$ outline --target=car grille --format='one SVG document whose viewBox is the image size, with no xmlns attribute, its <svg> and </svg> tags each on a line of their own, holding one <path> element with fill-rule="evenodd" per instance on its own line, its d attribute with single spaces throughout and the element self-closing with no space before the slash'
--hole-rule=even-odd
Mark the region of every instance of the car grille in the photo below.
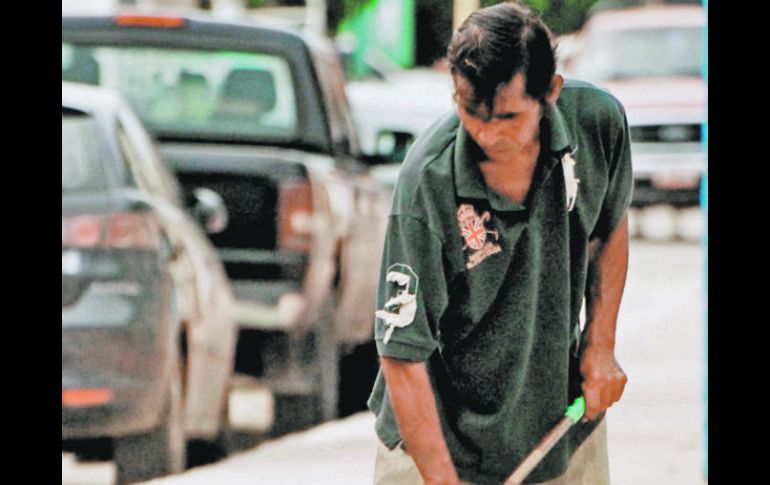
<svg viewBox="0 0 770 485">
<path fill-rule="evenodd" d="M 278 197 L 275 183 L 265 177 L 254 175 L 242 175 L 178 172 L 178 176 L 188 201 L 191 200 L 192 191 L 202 186 L 219 193 L 228 209 L 229 223 L 223 232 L 207 235 L 218 250 L 228 277 L 234 281 L 272 281 L 282 279 L 301 280 L 307 265 L 307 255 L 288 253 L 277 248 L 277 217 Z"/>
<path fill-rule="evenodd" d="M 634 126 L 630 128 L 631 138 L 633 142 L 678 143 L 697 142 L 701 141 L 701 124 L 672 124 L 670 125 L 660 125 Z"/>
</svg>

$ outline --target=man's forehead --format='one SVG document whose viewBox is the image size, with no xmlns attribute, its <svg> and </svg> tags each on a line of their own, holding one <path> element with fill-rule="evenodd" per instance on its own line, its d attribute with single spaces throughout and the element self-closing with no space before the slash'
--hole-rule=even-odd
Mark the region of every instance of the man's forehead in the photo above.
<svg viewBox="0 0 770 485">
<path fill-rule="evenodd" d="M 504 107 L 508 111 L 514 111 L 520 109 L 525 109 L 533 100 L 526 92 L 526 81 L 523 73 L 516 73 L 508 83 L 500 87 L 497 91 L 494 100 L 494 107 Z M 474 88 L 470 81 L 461 75 L 455 74 L 453 77 L 456 101 L 460 104 L 464 106 L 476 108 L 477 107 L 486 109 L 485 103 L 479 103 L 474 97 Z"/>
<path fill-rule="evenodd" d="M 465 101 L 470 102 L 474 99 L 474 90 L 472 84 L 464 76 L 457 74 L 452 75 L 454 86 L 454 92 L 455 96 Z"/>
</svg>

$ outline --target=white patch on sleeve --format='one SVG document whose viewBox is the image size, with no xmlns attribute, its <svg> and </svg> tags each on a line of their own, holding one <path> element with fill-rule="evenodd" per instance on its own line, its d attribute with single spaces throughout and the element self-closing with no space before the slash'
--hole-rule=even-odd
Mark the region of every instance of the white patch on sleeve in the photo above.
<svg viewBox="0 0 770 485">
<path fill-rule="evenodd" d="M 383 321 L 388 328 L 383 341 L 386 345 L 390 339 L 395 328 L 404 328 L 413 322 L 416 314 L 418 278 L 412 268 L 405 264 L 397 263 L 389 267 L 386 274 L 387 299 L 384 308 L 375 312 L 375 316 Z"/>
<path fill-rule="evenodd" d="M 578 191 L 578 185 L 581 180 L 575 177 L 575 168 L 576 162 L 570 153 L 565 153 L 562 159 L 562 165 L 565 184 L 565 189 L 566 205 L 567 211 L 572 211 L 575 205 Z"/>
</svg>

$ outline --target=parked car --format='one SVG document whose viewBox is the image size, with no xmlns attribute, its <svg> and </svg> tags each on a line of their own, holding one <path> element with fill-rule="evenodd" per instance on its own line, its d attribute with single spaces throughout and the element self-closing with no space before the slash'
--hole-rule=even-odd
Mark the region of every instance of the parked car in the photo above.
<svg viewBox="0 0 770 485">
<path fill-rule="evenodd" d="M 706 16 L 702 5 L 656 5 L 600 10 L 590 16 L 577 34 L 564 62 L 565 74 L 595 82 L 612 92 L 624 105 L 630 126 L 635 180 L 633 207 L 641 207 L 662 204 L 683 208 L 698 206 L 700 181 L 705 169 L 705 155 L 701 142 L 701 131 L 706 119 L 706 87 L 702 77 L 704 28 Z"/>
<path fill-rule="evenodd" d="M 568 60 L 572 58 L 575 54 L 576 49 L 578 45 L 576 40 L 577 34 L 575 31 L 557 36 L 555 40 L 556 48 L 555 52 L 556 54 L 556 71 L 562 74 L 565 70 L 565 66 Z"/>
<path fill-rule="evenodd" d="M 228 217 L 219 196 L 206 188 L 193 191 L 195 221 L 185 210 L 178 185 L 163 163 L 150 136 L 125 100 L 105 89 L 62 82 L 62 445 L 64 450 L 97 439 L 112 439 L 119 483 L 129 483 L 184 470 L 187 440 L 218 441 L 226 427 L 228 391 L 236 345 L 236 328 L 231 315 L 233 295 L 221 263 L 201 227 L 215 233 L 224 229 Z"/>
<path fill-rule="evenodd" d="M 177 16 L 123 13 L 110 16 L 62 16 L 62 78 L 112 87 L 123 93 L 160 143 L 160 150 L 188 193 L 201 186 L 222 194 L 231 219 L 227 229 L 210 237 L 231 281 L 235 295 L 235 317 L 240 329 L 235 371 L 254 378 L 254 389 L 264 384 L 275 396 L 294 395 L 312 398 L 322 420 L 338 415 L 339 395 L 349 389 L 362 410 L 377 368 L 372 335 L 375 296 L 390 195 L 372 176 L 361 152 L 345 94 L 344 78 L 333 44 L 327 39 L 250 21 L 216 20 L 204 14 Z M 352 374 L 340 373 L 340 359 L 355 370 Z M 346 354 L 362 356 L 349 362 Z"/>
<path fill-rule="evenodd" d="M 381 155 L 389 157 L 388 163 L 380 164 L 372 169 L 374 176 L 391 191 L 394 189 L 401 163 L 412 142 L 430 126 L 454 107 L 452 99 L 452 83 L 450 74 L 444 70 L 429 68 L 416 68 L 412 69 L 394 69 L 381 72 L 380 76 L 348 81 L 347 91 L 361 139 L 362 150 L 365 154 L 374 156 Z"/>
</svg>

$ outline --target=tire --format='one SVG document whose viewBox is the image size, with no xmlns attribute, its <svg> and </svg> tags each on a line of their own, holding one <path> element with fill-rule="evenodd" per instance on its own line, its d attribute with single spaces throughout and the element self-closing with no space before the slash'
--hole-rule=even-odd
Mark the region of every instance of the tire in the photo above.
<svg viewBox="0 0 770 485">
<path fill-rule="evenodd" d="M 339 417 L 343 418 L 368 409 L 367 404 L 379 367 L 378 354 L 373 337 L 372 339 L 354 346 L 352 350 L 340 359 Z"/>
<path fill-rule="evenodd" d="M 189 440 L 187 444 L 187 466 L 191 468 L 215 463 L 226 458 L 230 452 L 229 407 L 229 386 L 227 386 L 224 395 L 219 415 L 219 430 L 214 438 L 208 439 Z"/>
<path fill-rule="evenodd" d="M 286 371 L 281 382 L 273 388 L 275 403 L 275 421 L 269 435 L 274 437 L 308 428 L 317 424 L 336 419 L 338 415 L 340 354 L 335 331 L 336 326 L 332 314 L 333 302 L 327 301 L 320 308 L 317 321 L 301 335 L 287 334 Z"/>
<path fill-rule="evenodd" d="M 167 389 L 162 417 L 160 425 L 148 433 L 116 438 L 114 442 L 114 458 L 117 470 L 117 484 L 121 485 L 148 480 L 161 476 L 183 472 L 186 467 L 186 444 L 184 418 L 184 404 L 181 360 L 178 355 L 173 359 L 174 367 Z"/>
</svg>

